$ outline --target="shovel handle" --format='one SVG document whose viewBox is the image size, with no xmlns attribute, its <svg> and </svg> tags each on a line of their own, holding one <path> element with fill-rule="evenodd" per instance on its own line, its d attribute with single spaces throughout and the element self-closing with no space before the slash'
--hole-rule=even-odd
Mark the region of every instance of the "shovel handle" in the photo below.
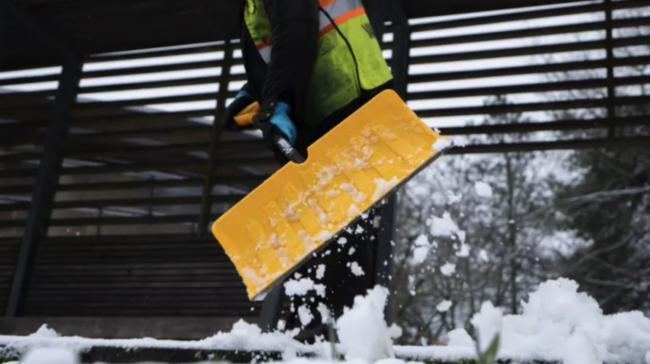
<svg viewBox="0 0 650 364">
<path fill-rule="evenodd" d="M 305 159 L 291 144 L 287 139 L 282 136 L 274 133 L 271 137 L 273 143 L 277 148 L 283 155 L 285 157 L 290 161 L 297 163 L 304 163 Z"/>
</svg>

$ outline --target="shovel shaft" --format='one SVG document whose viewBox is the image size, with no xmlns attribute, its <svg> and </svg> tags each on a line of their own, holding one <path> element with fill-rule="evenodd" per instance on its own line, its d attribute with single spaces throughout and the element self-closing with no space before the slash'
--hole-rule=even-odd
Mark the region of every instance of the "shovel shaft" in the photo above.
<svg viewBox="0 0 650 364">
<path fill-rule="evenodd" d="M 273 143 L 277 148 L 283 155 L 285 157 L 290 161 L 297 163 L 304 163 L 305 159 L 289 142 L 287 139 L 282 136 L 274 133 L 271 137 Z"/>
</svg>

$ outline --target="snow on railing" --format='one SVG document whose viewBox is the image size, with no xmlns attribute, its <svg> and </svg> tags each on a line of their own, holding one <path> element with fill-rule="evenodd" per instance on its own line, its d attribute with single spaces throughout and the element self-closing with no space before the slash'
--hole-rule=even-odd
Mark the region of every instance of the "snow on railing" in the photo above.
<svg viewBox="0 0 650 364">
<path fill-rule="evenodd" d="M 213 336 L 196 341 L 164 340 L 150 338 L 132 339 L 102 339 L 60 336 L 53 330 L 43 327 L 30 336 L 0 336 L 0 359 L 8 353 L 24 353 L 36 348 L 61 348 L 74 352 L 82 352 L 95 348 L 114 348 L 127 350 L 150 349 L 174 349 L 178 350 L 280 353 L 284 360 L 302 362 L 316 360 L 320 363 L 333 360 L 333 354 L 342 353 L 348 361 L 362 363 L 400 364 L 407 360 L 454 362 L 476 358 L 477 345 L 482 352 L 497 334 L 499 338 L 498 358 L 519 362 L 524 361 L 559 362 L 566 364 L 627 363 L 634 364 L 650 364 L 650 319 L 638 311 L 605 315 L 595 300 L 587 294 L 578 291 L 578 284 L 565 278 L 543 282 L 522 306 L 522 313 L 518 315 L 505 315 L 488 301 L 470 321 L 479 339 L 478 343 L 462 328 L 450 331 L 447 346 L 394 346 L 392 340 L 399 336 L 401 329 L 384 323 L 383 316 L 388 290 L 377 286 L 364 297 L 356 297 L 353 307 L 348 309 L 336 322 L 337 333 L 340 341 L 334 348 L 326 342 L 309 345 L 298 342 L 293 337 L 298 331 L 263 333 L 259 327 L 242 321 L 237 322 L 229 333 L 220 332 Z M 316 359 L 295 359 L 304 356 Z"/>
</svg>

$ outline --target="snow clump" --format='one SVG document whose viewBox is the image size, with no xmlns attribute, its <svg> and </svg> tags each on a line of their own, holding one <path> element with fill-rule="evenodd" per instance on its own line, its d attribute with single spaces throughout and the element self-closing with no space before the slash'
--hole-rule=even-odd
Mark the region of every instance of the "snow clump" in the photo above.
<svg viewBox="0 0 650 364">
<path fill-rule="evenodd" d="M 450 347 L 456 347 L 458 346 L 463 347 L 469 347 L 474 348 L 475 345 L 473 340 L 469 334 L 463 329 L 455 329 L 448 332 L 447 335 L 448 340 L 447 341 L 447 345 Z"/>
<path fill-rule="evenodd" d="M 454 145 L 454 144 L 452 140 L 446 137 L 438 137 L 434 143 L 432 144 L 432 148 L 437 151 L 441 151 Z"/>
<path fill-rule="evenodd" d="M 476 193 L 479 197 L 482 197 L 488 199 L 492 197 L 493 193 L 492 189 L 490 185 L 482 181 L 476 181 L 474 185 L 474 189 Z"/>
<path fill-rule="evenodd" d="M 307 306 L 303 305 L 302 305 L 298 307 L 298 314 L 300 322 L 303 327 L 308 325 L 312 321 L 314 317 L 310 310 Z"/>
<path fill-rule="evenodd" d="M 435 236 L 444 237 L 451 237 L 457 234 L 460 230 L 456 224 L 451 218 L 450 214 L 447 212 L 445 212 L 442 217 L 436 217 L 435 215 L 431 221 L 431 235 L 435 237 Z"/>
<path fill-rule="evenodd" d="M 57 347 L 50 347 L 48 348 L 34 348 L 27 352 L 20 361 L 21 364 L 79 364 L 79 357 L 77 353 L 69 349 Z"/>
<path fill-rule="evenodd" d="M 377 285 L 364 296 L 355 296 L 353 308 L 346 308 L 344 313 L 336 322 L 337 331 L 340 342 L 340 346 L 347 360 L 362 360 L 373 362 L 394 356 L 393 352 L 391 331 L 384 320 L 384 310 L 388 295 L 388 289 Z"/>
<path fill-rule="evenodd" d="M 480 350 L 485 351 L 494 339 L 502 330 L 503 315 L 500 309 L 494 307 L 491 302 L 484 302 L 481 307 L 480 311 L 472 317 L 471 322 L 476 330 L 478 338 Z"/>
<path fill-rule="evenodd" d="M 452 305 L 452 301 L 448 300 L 443 300 L 443 301 L 439 303 L 436 307 L 437 311 L 442 312 L 446 312 L 450 309 Z"/>
<path fill-rule="evenodd" d="M 417 246 L 413 251 L 413 256 L 411 261 L 413 265 L 417 265 L 422 263 L 425 261 L 429 251 L 430 247 L 428 246 Z"/>
<path fill-rule="evenodd" d="M 358 276 L 363 276 L 365 273 L 361 266 L 357 263 L 359 262 L 353 261 L 355 262 L 348 263 L 348 266 L 353 275 Z"/>
<path fill-rule="evenodd" d="M 454 274 L 456 268 L 455 264 L 449 263 L 445 263 L 444 265 L 440 267 L 440 270 L 443 275 L 448 277 L 453 275 L 453 272 Z"/>
<path fill-rule="evenodd" d="M 415 247 L 413 251 L 413 256 L 410 262 L 414 265 L 420 264 L 425 261 L 431 246 L 425 234 L 420 234 L 413 243 Z"/>
<path fill-rule="evenodd" d="M 325 274 L 326 268 L 325 264 L 319 264 L 316 269 L 316 279 L 321 280 L 323 279 Z"/>
<path fill-rule="evenodd" d="M 286 296 L 302 296 L 306 295 L 310 291 L 314 290 L 319 297 L 324 297 L 325 293 L 325 286 L 322 284 L 315 284 L 313 280 L 309 278 L 303 278 L 298 280 L 294 279 L 286 281 L 284 284 Z"/>
<path fill-rule="evenodd" d="M 48 326 L 47 324 L 42 324 L 37 330 L 37 331 L 29 335 L 30 337 L 49 338 L 55 338 L 60 336 L 60 334 L 56 331 Z"/>
</svg>

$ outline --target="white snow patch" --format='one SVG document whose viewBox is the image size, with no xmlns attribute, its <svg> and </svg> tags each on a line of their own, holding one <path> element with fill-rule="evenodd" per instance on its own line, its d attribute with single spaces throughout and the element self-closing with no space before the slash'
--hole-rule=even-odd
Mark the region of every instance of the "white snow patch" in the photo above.
<svg viewBox="0 0 650 364">
<path fill-rule="evenodd" d="M 551 258 L 555 256 L 569 257 L 575 253 L 579 249 L 586 248 L 593 244 L 593 242 L 579 237 L 576 231 L 567 230 L 569 231 L 555 231 L 552 236 L 545 236 L 535 247 L 536 252 L 542 256 Z"/>
<path fill-rule="evenodd" d="M 440 270 L 443 275 L 448 277 L 452 275 L 455 271 L 456 267 L 455 264 L 451 263 L 446 263 L 440 267 Z"/>
<path fill-rule="evenodd" d="M 320 279 L 319 280 L 323 279 L 324 275 L 325 275 L 326 267 L 324 264 L 319 264 L 316 269 L 316 279 Z"/>
<path fill-rule="evenodd" d="M 436 307 L 437 311 L 442 312 L 446 312 L 450 309 L 452 305 L 452 301 L 448 300 L 443 300 L 443 301 L 439 303 Z"/>
<path fill-rule="evenodd" d="M 426 245 L 424 246 L 417 246 L 413 251 L 413 256 L 411 261 L 413 265 L 421 264 L 422 263 L 426 260 L 430 247 Z"/>
<path fill-rule="evenodd" d="M 429 246 L 430 244 L 428 239 L 426 235 L 422 234 L 421 234 L 415 239 L 414 244 L 414 245 L 419 247 L 424 246 Z"/>
<path fill-rule="evenodd" d="M 447 333 L 447 339 L 448 337 L 447 345 L 450 346 L 475 347 L 474 341 L 464 328 L 457 328 Z"/>
<path fill-rule="evenodd" d="M 462 243 L 460 246 L 459 250 L 456 252 L 456 256 L 464 258 L 469 256 L 470 254 L 470 248 L 468 244 Z"/>
<path fill-rule="evenodd" d="M 30 337 L 52 338 L 58 337 L 61 335 L 53 329 L 49 328 L 50 327 L 46 324 L 42 324 L 37 330 L 37 331 L 31 334 Z"/>
<path fill-rule="evenodd" d="M 459 193 L 457 194 L 451 193 L 453 192 L 448 192 L 447 195 L 448 203 L 451 204 L 455 204 L 461 201 L 463 196 L 463 195 Z"/>
<path fill-rule="evenodd" d="M 317 309 L 319 313 L 321 318 L 321 323 L 326 324 L 330 323 L 331 317 L 330 311 L 329 310 L 325 304 L 321 302 L 318 303 Z"/>
<path fill-rule="evenodd" d="M 481 351 L 485 351 L 489 346 L 494 338 L 501 332 L 503 317 L 502 311 L 494 307 L 491 302 L 484 302 L 481 307 L 480 311 L 472 317 L 471 322 L 477 333 L 479 346 Z"/>
<path fill-rule="evenodd" d="M 434 143 L 432 144 L 432 148 L 437 151 L 441 151 L 452 146 L 454 144 L 452 140 L 450 138 L 444 137 L 438 137 Z"/>
<path fill-rule="evenodd" d="M 316 284 L 312 279 L 308 278 L 302 278 L 300 279 L 295 279 L 289 280 L 284 283 L 285 291 L 286 295 L 291 296 L 302 296 L 306 295 L 310 291 L 314 290 L 318 296 L 324 297 L 325 293 L 325 286 L 322 284 Z"/>
<path fill-rule="evenodd" d="M 344 246 L 347 242 L 347 238 L 343 237 L 341 237 L 337 239 L 337 243 L 342 246 Z"/>
<path fill-rule="evenodd" d="M 501 352 L 503 357 L 533 360 L 537 359 L 554 360 L 570 364 L 597 363 L 609 362 L 642 363 L 650 349 L 650 319 L 638 311 L 626 312 L 605 316 L 595 300 L 586 294 L 578 292 L 578 284 L 571 280 L 561 278 L 542 283 L 529 297 L 528 303 L 524 301 L 522 315 L 501 315 L 500 311 L 488 303 L 484 303 L 480 313 L 471 320 L 479 334 L 481 345 L 486 345 L 486 338 L 501 330 Z"/>
<path fill-rule="evenodd" d="M 57 347 L 50 347 L 48 348 L 35 348 L 28 351 L 20 361 L 21 364 L 79 364 L 79 357 L 77 353 L 69 349 Z"/>
<path fill-rule="evenodd" d="M 487 199 L 492 198 L 493 194 L 493 191 L 490 185 L 482 181 L 476 181 L 474 185 L 474 189 L 476 193 L 479 197 L 482 197 Z"/>
<path fill-rule="evenodd" d="M 373 201 L 377 201 L 396 186 L 400 182 L 395 176 L 389 180 L 384 179 L 380 178 L 376 178 L 374 181 L 375 185 L 375 189 L 373 193 Z"/>
<path fill-rule="evenodd" d="M 450 214 L 447 212 L 445 212 L 442 217 L 433 217 L 431 221 L 431 235 L 435 236 L 446 237 L 450 237 L 457 233 L 459 229 L 455 222 L 451 218 Z"/>
<path fill-rule="evenodd" d="M 486 250 L 482 249 L 479 252 L 479 259 L 483 262 L 489 262 L 490 259 L 488 254 Z"/>
<path fill-rule="evenodd" d="M 365 297 L 359 296 L 355 297 L 353 307 L 344 309 L 346 310 L 336 323 L 340 346 L 347 360 L 363 360 L 369 362 L 373 362 L 394 356 L 390 331 L 384 320 L 384 310 L 388 295 L 388 289 L 376 285 Z"/>
<path fill-rule="evenodd" d="M 298 313 L 299 319 L 303 327 L 306 326 L 313 320 L 314 316 L 306 305 L 302 305 L 298 307 Z"/>
<path fill-rule="evenodd" d="M 355 261 L 347 264 L 351 272 L 356 276 L 363 276 L 365 273 L 361 266 L 358 264 L 359 263 Z"/>
</svg>

